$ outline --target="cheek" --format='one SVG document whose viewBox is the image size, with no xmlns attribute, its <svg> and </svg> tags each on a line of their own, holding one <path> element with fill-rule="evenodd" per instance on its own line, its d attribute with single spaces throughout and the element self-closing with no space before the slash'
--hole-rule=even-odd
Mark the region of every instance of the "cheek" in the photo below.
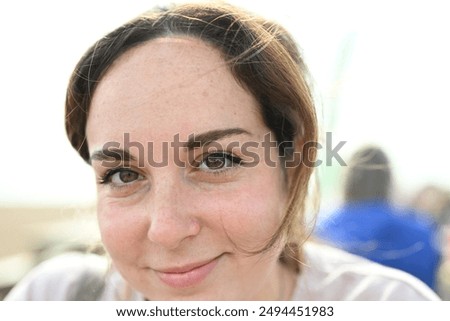
<svg viewBox="0 0 450 321">
<path fill-rule="evenodd" d="M 249 250 L 259 249 L 267 243 L 279 226 L 285 212 L 286 203 L 281 182 L 277 179 L 264 179 L 265 175 L 260 175 L 235 189 L 219 196 L 209 198 L 208 202 L 214 209 L 210 211 L 219 214 L 220 220 L 215 220 L 220 221 L 221 227 L 229 238 L 237 245 Z"/>
<path fill-rule="evenodd" d="M 146 227 L 145 217 L 141 215 L 141 211 L 135 206 L 124 206 L 115 202 L 111 202 L 99 199 L 97 207 L 99 226 L 103 243 L 112 258 L 131 259 L 137 257 L 146 235 L 147 230 Z"/>
</svg>

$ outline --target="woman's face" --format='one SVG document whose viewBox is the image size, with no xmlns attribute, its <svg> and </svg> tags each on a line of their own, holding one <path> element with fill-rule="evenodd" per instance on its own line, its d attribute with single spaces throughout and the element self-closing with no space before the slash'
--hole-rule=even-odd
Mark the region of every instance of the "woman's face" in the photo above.
<svg viewBox="0 0 450 321">
<path fill-rule="evenodd" d="M 280 291 L 280 276 L 283 268 L 277 260 L 282 248 L 281 242 L 263 253 L 252 255 L 244 251 L 254 251 L 262 248 L 272 236 L 278 227 L 286 209 L 286 194 L 284 177 L 279 165 L 276 147 L 263 147 L 263 142 L 269 130 L 263 123 L 256 100 L 236 82 L 218 51 L 199 40 L 188 38 L 161 38 L 146 43 L 127 52 L 116 61 L 98 85 L 94 95 L 87 125 L 87 139 L 93 167 L 98 178 L 98 217 L 102 239 L 116 267 L 131 286 L 151 300 L 207 300 L 276 299 Z"/>
</svg>

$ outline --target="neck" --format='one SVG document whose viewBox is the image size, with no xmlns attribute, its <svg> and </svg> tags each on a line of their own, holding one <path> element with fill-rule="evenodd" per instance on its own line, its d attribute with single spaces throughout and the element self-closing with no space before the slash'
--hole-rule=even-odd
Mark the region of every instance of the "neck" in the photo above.
<svg viewBox="0 0 450 321">
<path fill-rule="evenodd" d="M 256 294 L 252 300 L 275 301 L 289 301 L 292 299 L 293 293 L 295 287 L 297 274 L 294 270 L 290 268 L 284 263 L 278 261 L 272 270 L 270 271 L 266 277 L 266 282 L 262 283 L 259 288 L 259 291 L 255 289 L 260 294 L 254 293 Z"/>
<path fill-rule="evenodd" d="M 279 262 L 279 269 L 278 267 L 279 273 L 278 292 L 277 301 L 291 301 L 296 282 L 297 273 L 291 269 L 285 264 Z"/>
</svg>

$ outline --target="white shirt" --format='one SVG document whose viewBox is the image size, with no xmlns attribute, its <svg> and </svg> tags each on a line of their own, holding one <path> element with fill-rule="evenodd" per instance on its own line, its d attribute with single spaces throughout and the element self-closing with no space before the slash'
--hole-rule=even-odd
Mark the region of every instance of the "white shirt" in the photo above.
<svg viewBox="0 0 450 321">
<path fill-rule="evenodd" d="M 307 242 L 304 249 L 305 259 L 296 286 L 292 300 L 312 301 L 371 300 L 439 300 L 438 296 L 424 284 L 414 277 L 404 272 L 386 267 L 328 246 Z M 8 295 L 5 300 L 70 300 L 74 290 L 80 289 L 80 280 L 86 280 L 85 276 L 87 272 L 99 275 L 104 279 L 104 287 L 98 300 L 144 300 L 143 295 L 131 289 L 118 272 L 109 269 L 109 264 L 106 258 L 88 254 L 74 253 L 68 253 L 52 259 L 41 264 L 28 274 Z"/>
</svg>

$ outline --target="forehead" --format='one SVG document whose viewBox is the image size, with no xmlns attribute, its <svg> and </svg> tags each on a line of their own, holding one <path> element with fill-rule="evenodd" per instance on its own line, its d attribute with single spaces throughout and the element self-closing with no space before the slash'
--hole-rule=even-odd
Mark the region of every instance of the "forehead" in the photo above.
<svg viewBox="0 0 450 321">
<path fill-rule="evenodd" d="M 214 48 L 200 40 L 188 38 L 162 38 L 150 41 L 125 53 L 114 63 L 100 82 L 96 90 L 91 104 L 87 127 L 87 137 L 89 146 L 93 141 L 117 139 L 126 132 L 144 133 L 153 137 L 162 135 L 171 136 L 178 134 L 190 134 L 213 129 L 227 127 L 262 127 L 262 123 L 257 102 L 254 97 L 237 83 L 219 52 Z"/>
</svg>

